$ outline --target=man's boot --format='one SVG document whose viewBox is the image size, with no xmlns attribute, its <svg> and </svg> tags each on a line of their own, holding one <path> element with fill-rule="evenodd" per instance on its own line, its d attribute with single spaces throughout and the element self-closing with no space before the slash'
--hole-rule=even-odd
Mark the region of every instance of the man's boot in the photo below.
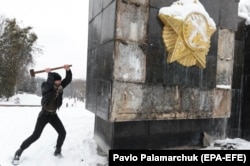
<svg viewBox="0 0 250 166">
<path fill-rule="evenodd" d="M 15 153 L 12 163 L 15 165 L 18 165 L 19 164 L 19 160 L 21 155 L 23 151 L 20 147 Z"/>
<path fill-rule="evenodd" d="M 61 148 L 57 148 L 57 146 L 54 153 L 55 156 L 61 156 Z"/>
</svg>

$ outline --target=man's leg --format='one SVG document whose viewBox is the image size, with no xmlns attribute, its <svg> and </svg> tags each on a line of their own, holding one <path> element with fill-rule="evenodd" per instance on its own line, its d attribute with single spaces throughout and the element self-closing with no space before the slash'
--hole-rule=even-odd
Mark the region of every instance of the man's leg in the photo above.
<svg viewBox="0 0 250 166">
<path fill-rule="evenodd" d="M 27 148 L 34 142 L 39 138 L 45 126 L 48 122 L 48 118 L 40 112 L 38 117 L 37 120 L 34 131 L 33 132 L 31 136 L 30 136 L 25 140 L 23 142 L 20 147 L 15 153 L 14 159 L 19 160 L 19 158 L 24 150 Z"/>
<path fill-rule="evenodd" d="M 48 122 L 48 118 L 47 116 L 43 114 L 44 115 L 39 115 L 39 116 L 36 123 L 35 128 L 31 136 L 26 139 L 21 145 L 21 149 L 24 150 L 27 148 L 40 137 L 42 132 L 44 128 Z"/>
<path fill-rule="evenodd" d="M 64 142 L 66 135 L 66 131 L 62 123 L 57 114 L 55 114 L 51 120 L 50 123 L 54 128 L 57 131 L 58 135 L 56 147 L 55 155 L 61 154 L 61 148 Z"/>
</svg>

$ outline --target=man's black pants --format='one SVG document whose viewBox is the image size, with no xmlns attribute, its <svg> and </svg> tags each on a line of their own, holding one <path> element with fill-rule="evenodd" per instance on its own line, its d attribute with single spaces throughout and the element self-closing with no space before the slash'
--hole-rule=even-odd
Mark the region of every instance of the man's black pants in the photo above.
<svg viewBox="0 0 250 166">
<path fill-rule="evenodd" d="M 57 114 L 46 114 L 46 112 L 45 111 L 41 111 L 38 116 L 34 131 L 33 131 L 32 135 L 27 138 L 21 145 L 21 149 L 24 150 L 27 148 L 40 137 L 42 132 L 44 128 L 47 124 L 48 123 L 50 123 L 55 130 L 57 131 L 58 135 L 57 141 L 56 148 L 61 148 L 61 146 L 62 146 L 66 136 L 66 132 L 64 127 L 62 123 Z"/>
</svg>

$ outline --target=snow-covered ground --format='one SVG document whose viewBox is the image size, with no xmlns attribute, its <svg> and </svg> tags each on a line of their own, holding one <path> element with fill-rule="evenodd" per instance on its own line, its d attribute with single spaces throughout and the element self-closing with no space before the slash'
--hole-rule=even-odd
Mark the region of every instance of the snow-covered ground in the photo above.
<svg viewBox="0 0 250 166">
<path fill-rule="evenodd" d="M 67 132 L 66 138 L 62 150 L 62 158 L 53 157 L 54 147 L 56 143 L 57 135 L 56 131 L 48 124 L 45 128 L 40 138 L 27 149 L 23 153 L 20 160 L 20 165 L 25 166 L 86 166 L 107 165 L 108 161 L 107 156 L 100 155 L 97 150 L 97 146 L 93 138 L 94 126 L 94 114 L 86 110 L 84 103 L 75 100 L 65 99 L 62 108 L 57 112 L 62 121 Z M 0 166 L 11 166 L 11 161 L 15 152 L 19 147 L 23 140 L 32 134 L 38 114 L 41 108 L 39 107 L 18 107 L 14 106 L 8 107 L 4 106 L 0 106 Z M 0 104 L 8 104 L 25 105 L 29 104 L 36 105 L 40 105 L 40 97 L 29 94 L 20 94 L 10 98 L 9 103 L 0 99 Z M 69 107 L 66 107 L 66 103 L 68 103 Z"/>
</svg>

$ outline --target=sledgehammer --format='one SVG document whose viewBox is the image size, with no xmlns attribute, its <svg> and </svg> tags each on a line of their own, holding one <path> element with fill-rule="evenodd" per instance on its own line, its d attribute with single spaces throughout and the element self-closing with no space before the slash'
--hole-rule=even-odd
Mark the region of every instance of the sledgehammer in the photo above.
<svg viewBox="0 0 250 166">
<path fill-rule="evenodd" d="M 31 69 L 30 71 L 30 75 L 33 77 L 35 77 L 35 74 L 42 73 L 46 71 L 44 70 L 33 71 L 35 70 L 33 69 Z M 52 70 L 50 71 L 55 70 L 56 70 L 64 68 L 64 66 L 59 66 L 61 67 L 49 68 Z M 69 65 L 69 67 L 72 67 L 72 65 Z"/>
</svg>

